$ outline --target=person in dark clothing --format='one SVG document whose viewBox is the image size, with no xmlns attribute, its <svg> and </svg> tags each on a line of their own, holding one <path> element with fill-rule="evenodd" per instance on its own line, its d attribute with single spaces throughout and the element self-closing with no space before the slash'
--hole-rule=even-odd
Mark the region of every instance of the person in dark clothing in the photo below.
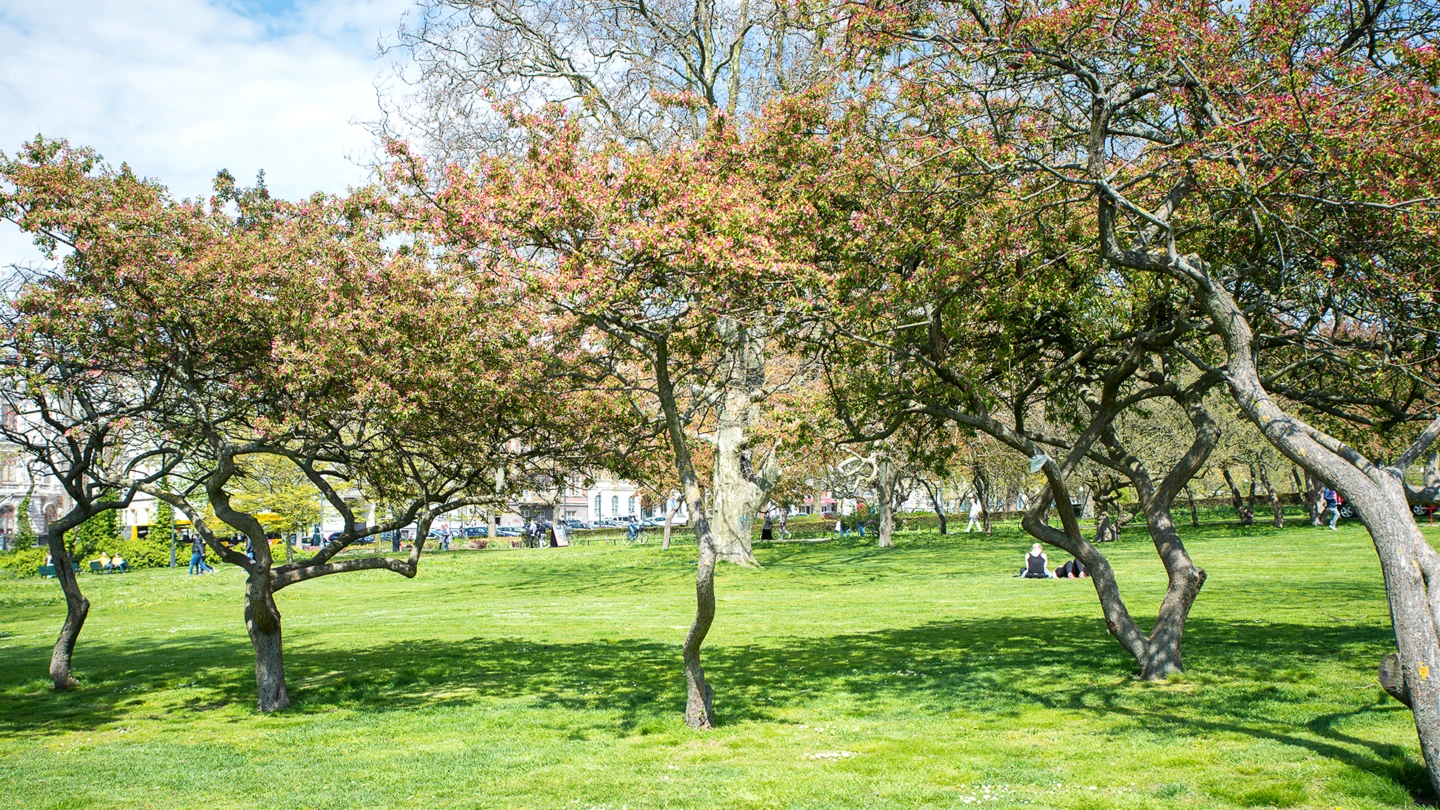
<svg viewBox="0 0 1440 810">
<path fill-rule="evenodd" d="M 1065 564 L 1056 572 L 1056 577 L 1063 579 L 1073 579 L 1086 578 L 1088 575 L 1082 563 L 1077 559 L 1073 559 Z"/>
<path fill-rule="evenodd" d="M 392 533 L 392 538 L 391 542 L 392 546 L 392 553 L 398 553 L 401 549 L 401 534 L 398 530 Z"/>
<path fill-rule="evenodd" d="M 761 541 L 773 541 L 774 537 L 773 525 L 774 525 L 772 514 L 767 512 L 764 517 L 762 525 L 761 536 Z"/>
<path fill-rule="evenodd" d="M 189 573 L 192 575 L 205 573 L 213 570 L 205 561 L 205 546 L 201 537 L 197 536 L 193 539 L 192 546 L 192 555 Z"/>
<path fill-rule="evenodd" d="M 1035 543 L 1029 553 L 1025 556 L 1024 565 L 1019 576 L 1026 578 L 1053 578 L 1048 569 L 1048 560 L 1040 543 Z"/>
</svg>

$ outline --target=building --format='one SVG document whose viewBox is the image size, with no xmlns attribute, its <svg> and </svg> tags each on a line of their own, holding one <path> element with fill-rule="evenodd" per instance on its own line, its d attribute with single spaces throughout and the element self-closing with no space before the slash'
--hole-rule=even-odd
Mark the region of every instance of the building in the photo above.
<svg viewBox="0 0 1440 810">
<path fill-rule="evenodd" d="M 39 537 L 43 538 L 49 523 L 71 508 L 71 500 L 52 474 L 40 474 L 31 468 L 18 447 L 10 443 L 0 442 L 0 536 L 6 549 L 13 547 L 13 539 L 19 524 L 19 511 L 27 496 L 30 500 L 29 509 L 30 522 Z M 14 430 L 18 423 L 18 415 L 10 406 L 0 406 L 0 417 L 6 430 Z"/>
</svg>

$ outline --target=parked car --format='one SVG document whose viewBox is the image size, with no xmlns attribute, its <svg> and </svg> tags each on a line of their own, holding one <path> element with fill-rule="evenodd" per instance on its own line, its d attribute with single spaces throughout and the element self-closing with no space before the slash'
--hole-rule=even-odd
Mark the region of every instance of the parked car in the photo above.
<svg viewBox="0 0 1440 810">
<path fill-rule="evenodd" d="M 587 522 L 575 519 L 567 519 L 562 522 L 568 528 L 574 530 L 589 530 L 595 528 L 595 526 Z"/>
<path fill-rule="evenodd" d="M 666 524 L 666 519 L 664 515 L 658 515 L 641 521 L 641 526 L 654 527 L 662 527 Z M 677 525 L 672 522 L 672 526 Z"/>
<path fill-rule="evenodd" d="M 1434 516 L 1435 512 L 1440 511 L 1440 506 L 1434 505 L 1428 505 L 1416 504 L 1411 506 L 1412 513 L 1417 517 L 1429 517 Z"/>
<path fill-rule="evenodd" d="M 488 526 L 479 526 L 475 527 L 467 527 L 463 529 L 463 536 L 466 538 L 471 538 L 488 537 Z"/>
<path fill-rule="evenodd" d="M 497 537 L 518 537 L 522 535 L 523 531 L 521 527 L 509 526 L 511 527 L 499 527 L 497 530 Z"/>
</svg>

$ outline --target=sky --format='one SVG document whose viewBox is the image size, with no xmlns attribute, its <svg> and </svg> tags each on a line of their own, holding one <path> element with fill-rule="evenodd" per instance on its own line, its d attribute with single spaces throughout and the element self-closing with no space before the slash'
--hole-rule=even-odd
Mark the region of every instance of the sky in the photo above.
<svg viewBox="0 0 1440 810">
<path fill-rule="evenodd" d="M 0 151 L 11 153 L 38 133 L 93 147 L 110 163 L 128 162 L 138 174 L 159 179 L 180 197 L 205 195 L 216 172 L 224 168 L 247 183 L 263 168 L 270 190 L 282 197 L 298 197 L 316 191 L 340 192 L 367 179 L 363 163 L 372 154 L 373 140 L 363 124 L 378 117 L 377 85 L 391 75 L 391 64 L 377 57 L 377 42 L 392 37 L 413 0 L 0 0 Z M 11 223 L 0 223 L 0 266 L 37 257 L 36 251 Z"/>
</svg>

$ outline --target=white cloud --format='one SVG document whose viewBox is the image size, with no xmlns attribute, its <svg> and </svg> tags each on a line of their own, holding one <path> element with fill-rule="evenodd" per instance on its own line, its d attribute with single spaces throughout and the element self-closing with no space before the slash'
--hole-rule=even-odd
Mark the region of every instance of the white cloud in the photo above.
<svg viewBox="0 0 1440 810">
<path fill-rule="evenodd" d="M 246 6 L 206 0 L 0 0 L 0 150 L 10 152 L 39 133 L 95 147 L 110 163 L 128 162 L 140 174 L 161 180 L 179 196 L 205 195 L 216 170 L 227 169 L 247 183 L 262 168 L 273 192 L 290 198 L 318 190 L 338 192 L 367 178 L 361 163 L 374 149 L 370 134 L 357 123 L 378 116 L 374 82 L 387 67 L 375 59 L 376 41 L 393 33 L 411 0 L 301 0 L 270 13 L 252 1 Z M 0 265 L 34 256 L 24 239 L 8 223 L 0 234 Z"/>
</svg>

